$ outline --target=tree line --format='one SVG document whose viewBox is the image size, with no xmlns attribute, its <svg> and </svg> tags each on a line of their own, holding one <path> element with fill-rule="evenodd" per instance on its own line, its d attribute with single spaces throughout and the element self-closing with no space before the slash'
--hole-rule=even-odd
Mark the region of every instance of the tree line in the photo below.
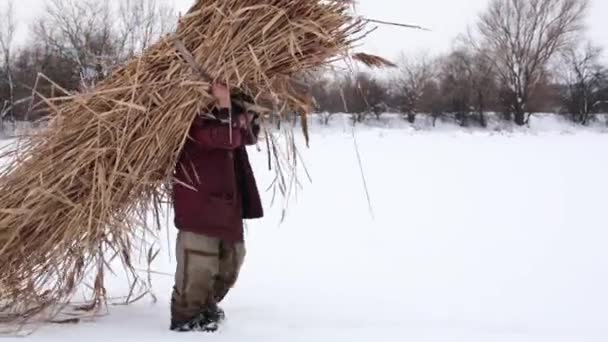
<svg viewBox="0 0 608 342">
<path fill-rule="evenodd" d="M 178 17 L 173 8 L 155 0 L 123 0 L 119 2 L 108 0 L 46 0 L 43 13 L 27 27 L 16 20 L 15 3 L 11 0 L 4 4 L 0 4 L 0 111 L 2 122 L 22 120 L 33 120 L 44 114 L 31 109 L 39 96 L 50 97 L 63 95 L 65 91 L 84 91 L 106 76 L 115 68 L 153 43 L 163 34 L 173 31 Z M 19 44 L 15 41 L 18 28 L 28 31 L 28 38 L 26 42 Z"/>
<path fill-rule="evenodd" d="M 347 112 L 358 122 L 390 112 L 401 113 L 406 120 L 414 123 L 419 115 L 430 115 L 435 120 L 448 116 L 455 118 L 460 124 L 485 126 L 488 112 L 502 113 L 503 118 L 524 126 L 532 113 L 549 112 L 564 114 L 576 122 L 588 125 L 598 114 L 608 112 L 608 74 L 600 48 L 585 39 L 584 20 L 587 13 L 588 0 L 492 0 L 472 28 L 455 41 L 452 50 L 438 57 L 422 53 L 401 56 L 397 61 L 398 67 L 387 76 L 380 72 L 318 72 L 309 75 L 318 112 L 322 112 L 327 123 L 332 113 Z M 150 45 L 162 35 L 174 30 L 178 15 L 173 8 L 155 0 L 46 0 L 43 13 L 26 27 L 16 20 L 14 2 L 10 0 L 0 7 L 0 113 L 2 122 L 37 119 L 42 114 L 31 108 L 37 97 L 60 95 L 65 91 L 80 91 L 88 89 L 112 70 Z M 16 44 L 16 32 L 21 29 L 29 32 L 27 41 Z"/>
<path fill-rule="evenodd" d="M 503 118 L 525 126 L 531 114 L 540 112 L 562 114 L 579 124 L 587 124 L 603 113 L 608 113 L 608 68 L 603 63 L 602 49 L 586 39 L 583 23 L 588 9 L 588 0 L 492 0 L 473 28 L 455 40 L 452 50 L 440 56 L 433 57 L 423 53 L 401 56 L 397 69 L 392 71 L 390 76 L 367 72 L 316 73 L 313 90 L 319 111 L 323 112 L 326 123 L 332 113 L 351 112 L 355 121 L 362 121 L 369 117 L 377 117 L 386 112 L 401 113 L 405 119 L 413 123 L 420 114 L 432 116 L 434 121 L 448 115 L 464 126 L 472 125 L 487 126 L 487 112 L 501 113 Z"/>
</svg>

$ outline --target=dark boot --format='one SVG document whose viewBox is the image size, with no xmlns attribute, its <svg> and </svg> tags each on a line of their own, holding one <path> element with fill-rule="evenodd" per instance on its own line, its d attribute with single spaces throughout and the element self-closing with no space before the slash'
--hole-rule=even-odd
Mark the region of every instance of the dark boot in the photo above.
<svg viewBox="0 0 608 342">
<path fill-rule="evenodd" d="M 215 332 L 218 330 L 219 326 L 225 319 L 225 313 L 220 307 L 216 305 L 212 305 L 205 309 L 201 314 L 203 318 L 200 323 L 200 331 L 209 332 Z"/>
<path fill-rule="evenodd" d="M 215 332 L 219 329 L 219 325 L 225 320 L 225 314 L 223 310 L 216 305 L 208 307 L 204 310 L 192 320 L 184 322 L 176 321 L 172 321 L 171 324 L 170 330 L 178 332 L 188 332 L 192 331 L 203 332 Z"/>
<path fill-rule="evenodd" d="M 180 332 L 185 332 L 196 331 L 196 327 L 199 325 L 198 320 L 198 318 L 190 321 L 176 321 L 172 320 L 171 322 L 170 329 L 171 331 Z"/>
</svg>

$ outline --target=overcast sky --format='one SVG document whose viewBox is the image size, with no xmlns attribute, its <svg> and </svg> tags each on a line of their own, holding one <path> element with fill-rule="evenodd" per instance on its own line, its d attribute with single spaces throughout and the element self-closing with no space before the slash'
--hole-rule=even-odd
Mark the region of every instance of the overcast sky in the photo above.
<svg viewBox="0 0 608 342">
<path fill-rule="evenodd" d="M 433 53 L 445 52 L 449 48 L 454 37 L 461 33 L 466 31 L 467 26 L 472 24 L 478 15 L 486 6 L 489 0 L 359 0 L 358 12 L 366 17 L 391 21 L 416 24 L 432 29 L 431 33 L 394 27 L 381 27 L 366 40 L 364 48 L 366 52 L 378 54 L 392 59 L 402 51 L 409 52 L 423 50 Z M 590 36 L 594 42 L 608 50 L 608 0 L 591 0 L 591 6 L 587 23 Z M 21 26 L 20 39 L 27 35 L 27 26 L 33 17 L 39 14 L 45 0 L 15 0 Z M 179 11 L 185 12 L 194 0 L 160 0 L 174 4 Z M 8 0 L 0 0 L 1 3 Z"/>
</svg>

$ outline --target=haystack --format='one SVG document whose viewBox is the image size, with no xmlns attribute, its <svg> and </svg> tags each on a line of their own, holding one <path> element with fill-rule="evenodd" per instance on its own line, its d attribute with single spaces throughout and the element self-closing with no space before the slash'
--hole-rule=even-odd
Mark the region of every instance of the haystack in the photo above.
<svg viewBox="0 0 608 342">
<path fill-rule="evenodd" d="M 131 261 L 132 255 L 155 232 L 146 219 L 150 212 L 157 218 L 159 205 L 170 187 L 172 172 L 194 116 L 214 102 L 208 92 L 210 81 L 222 81 L 232 89 L 252 96 L 266 107 L 272 105 L 277 112 L 306 113 L 308 96 L 300 91 L 292 77 L 301 72 L 322 66 L 347 55 L 349 49 L 364 33 L 364 21 L 352 14 L 352 3 L 347 0 L 200 0 L 181 18 L 175 33 L 165 37 L 87 92 L 43 100 L 50 119 L 49 128 L 22 141 L 0 176 L 0 321 L 16 322 L 41 317 L 51 317 L 69 302 L 86 275 L 94 274 L 93 293 L 89 308 L 99 305 L 105 299 L 104 278 L 111 260 L 118 259 L 135 274 Z M 365 54 L 360 59 L 378 63 Z"/>
</svg>

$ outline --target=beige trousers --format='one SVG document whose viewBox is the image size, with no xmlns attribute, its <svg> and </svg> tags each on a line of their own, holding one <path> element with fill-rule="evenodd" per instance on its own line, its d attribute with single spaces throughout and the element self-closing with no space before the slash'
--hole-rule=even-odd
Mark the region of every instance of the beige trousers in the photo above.
<svg viewBox="0 0 608 342">
<path fill-rule="evenodd" d="M 177 239 L 177 268 L 175 276 L 175 284 L 172 297 L 171 307 L 172 321 L 187 321 L 195 317 L 207 306 L 221 302 L 236 282 L 246 253 L 244 243 L 226 243 L 218 239 L 195 233 L 179 231 Z"/>
</svg>

